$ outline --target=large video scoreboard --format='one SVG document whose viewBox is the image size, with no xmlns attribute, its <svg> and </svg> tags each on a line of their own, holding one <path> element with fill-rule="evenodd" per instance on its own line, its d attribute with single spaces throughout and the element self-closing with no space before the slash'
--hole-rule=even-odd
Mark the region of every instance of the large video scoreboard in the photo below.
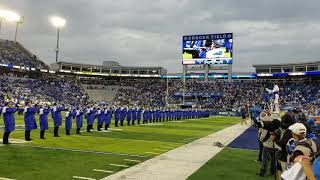
<svg viewBox="0 0 320 180">
<path fill-rule="evenodd" d="M 223 33 L 221 34 L 215 34 L 193 35 L 189 35 L 183 36 L 182 47 L 183 65 L 191 65 L 214 64 L 233 64 L 233 33 Z"/>
</svg>

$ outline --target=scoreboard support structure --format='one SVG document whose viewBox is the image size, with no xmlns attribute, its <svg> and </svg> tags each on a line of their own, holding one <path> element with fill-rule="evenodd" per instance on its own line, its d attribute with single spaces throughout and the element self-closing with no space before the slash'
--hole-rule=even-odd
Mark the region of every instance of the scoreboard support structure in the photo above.
<svg viewBox="0 0 320 180">
<path fill-rule="evenodd" d="M 204 70 L 204 79 L 205 81 L 209 81 L 209 75 L 210 69 L 223 70 L 227 71 L 228 75 L 228 79 L 227 77 L 228 82 L 231 82 L 232 80 L 232 64 L 223 65 L 218 67 L 213 66 L 208 64 L 204 64 L 202 68 L 196 69 L 199 70 Z M 191 65 L 183 64 L 183 68 L 182 68 L 183 70 L 182 75 L 183 73 L 183 77 L 182 79 L 184 84 L 186 82 L 188 70 L 188 66 L 190 66 Z"/>
<path fill-rule="evenodd" d="M 201 69 L 203 70 L 204 68 L 204 79 L 205 81 L 209 81 L 209 72 L 211 68 L 219 70 L 223 70 L 227 71 L 228 75 L 227 82 L 232 82 L 232 64 L 223 65 L 218 68 L 214 66 L 212 68 L 209 64 L 205 64 L 203 69 L 202 67 Z M 186 84 L 188 69 L 188 65 L 184 64 L 183 65 L 182 81 L 183 83 L 183 104 L 185 104 L 185 97 L 184 95 L 186 91 Z M 197 70 L 199 70 L 198 68 Z"/>
</svg>

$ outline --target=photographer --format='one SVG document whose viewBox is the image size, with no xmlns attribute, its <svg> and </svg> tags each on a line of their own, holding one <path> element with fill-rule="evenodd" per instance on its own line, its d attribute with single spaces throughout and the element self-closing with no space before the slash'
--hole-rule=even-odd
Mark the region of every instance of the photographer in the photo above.
<svg viewBox="0 0 320 180">
<path fill-rule="evenodd" d="M 270 174 L 273 175 L 275 174 L 275 165 L 274 150 L 275 146 L 274 141 L 276 137 L 276 136 L 275 130 L 278 129 L 274 127 L 279 127 L 279 116 L 276 114 L 272 114 L 271 116 L 263 115 L 262 114 L 261 121 L 258 126 L 262 128 L 259 129 L 260 141 L 263 145 L 262 152 L 262 160 L 260 168 L 260 172 L 257 175 L 261 176 L 259 177 L 263 177 L 266 175 L 268 168 L 269 165 L 270 169 Z"/>
<path fill-rule="evenodd" d="M 290 125 L 294 124 L 295 122 L 295 118 L 293 114 L 293 113 L 288 112 L 283 117 L 282 115 L 281 120 L 277 114 L 273 114 L 269 119 L 268 121 L 268 118 L 261 118 L 262 121 L 258 122 L 258 127 L 261 127 L 260 131 L 269 131 L 269 134 L 273 135 L 274 142 L 276 147 L 275 152 L 276 159 L 280 164 L 282 166 L 277 168 L 281 171 L 280 172 L 284 170 L 286 166 L 288 152 L 287 151 L 287 143 L 292 137 L 292 135 L 291 130 L 288 129 Z M 273 167 L 276 165 L 274 164 L 271 166 Z M 272 144 L 269 144 L 269 148 Z M 261 136 L 260 139 L 262 139 Z"/>
<path fill-rule="evenodd" d="M 287 155 L 288 157 L 287 145 L 288 141 L 292 138 L 292 134 L 290 129 L 288 129 L 289 127 L 290 126 L 295 123 L 295 118 L 293 113 L 289 112 L 283 116 L 281 117 L 281 121 L 279 129 L 276 131 L 279 137 L 277 141 L 275 142 L 280 148 L 280 149 L 276 151 L 276 159 L 279 161 L 280 167 L 278 167 L 281 175 L 282 170 L 283 171 L 284 171 L 287 165 Z"/>
</svg>

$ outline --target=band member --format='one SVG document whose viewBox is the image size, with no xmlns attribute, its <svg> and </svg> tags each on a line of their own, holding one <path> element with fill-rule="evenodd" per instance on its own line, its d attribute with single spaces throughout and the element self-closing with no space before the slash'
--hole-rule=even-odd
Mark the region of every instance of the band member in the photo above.
<svg viewBox="0 0 320 180">
<path fill-rule="evenodd" d="M 51 109 L 48 107 L 46 107 L 42 105 L 39 110 L 39 114 L 40 128 L 40 139 L 45 139 L 44 134 L 45 136 L 45 130 L 49 129 L 48 128 L 48 114 L 50 113 Z"/>
<path fill-rule="evenodd" d="M 15 130 L 15 118 L 14 114 L 17 110 L 17 108 L 16 107 L 12 107 L 12 104 L 8 102 L 6 102 L 4 107 L 2 108 L 2 112 L 4 123 L 4 129 L 3 140 L 3 144 L 9 144 L 9 136 L 11 132 Z"/>
</svg>

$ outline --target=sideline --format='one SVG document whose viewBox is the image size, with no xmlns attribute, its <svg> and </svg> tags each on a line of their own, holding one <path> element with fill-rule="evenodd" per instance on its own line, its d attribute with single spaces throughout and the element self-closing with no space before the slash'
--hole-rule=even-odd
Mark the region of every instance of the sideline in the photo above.
<svg viewBox="0 0 320 180">
<path fill-rule="evenodd" d="M 216 142 L 220 142 L 226 146 L 237 137 L 250 127 L 248 125 L 241 125 L 240 123 L 214 133 L 210 135 L 196 140 L 188 144 L 186 144 L 177 148 L 136 165 L 111 175 L 102 179 L 103 180 L 119 180 L 123 179 L 136 180 L 148 180 L 152 179 L 163 180 L 185 180 L 209 160 L 223 149 L 213 145 L 215 141 Z"/>
</svg>

